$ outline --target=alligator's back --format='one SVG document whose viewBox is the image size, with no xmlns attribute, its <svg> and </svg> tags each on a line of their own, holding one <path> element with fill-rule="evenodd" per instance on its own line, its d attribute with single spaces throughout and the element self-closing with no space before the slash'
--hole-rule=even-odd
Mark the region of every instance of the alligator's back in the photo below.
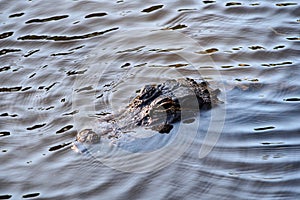
<svg viewBox="0 0 300 200">
<path fill-rule="evenodd" d="M 139 93 L 131 102 L 125 111 L 118 117 L 117 121 L 121 121 L 132 126 L 147 126 L 161 133 L 167 133 L 173 128 L 172 124 L 181 120 L 183 112 L 188 114 L 184 115 L 189 118 L 189 114 L 199 113 L 199 109 L 205 110 L 210 109 L 212 104 L 210 92 L 207 82 L 203 81 L 196 82 L 195 80 L 188 78 L 187 79 L 169 80 L 157 85 L 147 85 L 142 88 Z"/>
</svg>

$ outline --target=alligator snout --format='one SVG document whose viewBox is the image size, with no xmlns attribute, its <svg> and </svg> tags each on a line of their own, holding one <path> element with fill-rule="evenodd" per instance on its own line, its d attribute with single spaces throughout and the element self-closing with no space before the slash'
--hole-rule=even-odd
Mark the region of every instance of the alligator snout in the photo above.
<svg viewBox="0 0 300 200">
<path fill-rule="evenodd" d="M 81 131 L 77 134 L 76 139 L 76 141 L 83 143 L 91 144 L 95 144 L 100 142 L 100 136 L 91 129 L 85 129 Z"/>
</svg>

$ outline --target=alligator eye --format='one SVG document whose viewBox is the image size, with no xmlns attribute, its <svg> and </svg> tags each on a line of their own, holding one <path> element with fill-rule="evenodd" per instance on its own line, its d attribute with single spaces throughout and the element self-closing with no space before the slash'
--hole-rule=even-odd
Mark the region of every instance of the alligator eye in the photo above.
<svg viewBox="0 0 300 200">
<path fill-rule="evenodd" d="M 206 87 L 207 86 L 207 82 L 204 81 L 200 83 L 202 87 Z"/>
<path fill-rule="evenodd" d="M 163 108 L 168 109 L 172 107 L 173 106 L 172 102 L 168 101 L 169 102 L 166 102 L 160 105 L 163 107 Z"/>
<path fill-rule="evenodd" d="M 209 92 L 206 88 L 203 92 L 203 93 L 208 94 L 209 94 Z"/>
</svg>

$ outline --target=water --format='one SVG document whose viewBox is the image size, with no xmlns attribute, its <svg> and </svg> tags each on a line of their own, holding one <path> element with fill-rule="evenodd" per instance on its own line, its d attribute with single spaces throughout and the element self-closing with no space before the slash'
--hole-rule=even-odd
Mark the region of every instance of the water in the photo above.
<svg viewBox="0 0 300 200">
<path fill-rule="evenodd" d="M 0 93 L 1 97 L 0 112 L 0 158 L 1 162 L 0 187 L 0 199 L 187 199 L 297 199 L 300 195 L 299 152 L 300 147 L 299 124 L 300 95 L 299 88 L 299 68 L 300 10 L 298 1 L 189 1 L 131 1 L 127 0 L 107 1 L 8 1 L 2 0 L 0 4 L 1 25 L 0 30 Z M 172 133 L 158 136 L 141 128 L 134 131 L 142 137 L 132 141 L 124 139 L 120 149 L 104 145 L 103 150 L 90 156 L 76 154 L 70 148 L 78 130 L 90 127 L 97 128 L 98 119 L 107 113 L 114 113 L 126 106 L 143 85 L 160 82 L 167 79 L 187 77 L 196 78 L 201 77 L 210 82 L 211 87 L 221 89 L 219 97 L 223 102 L 208 113 L 203 113 L 194 122 L 177 124 Z"/>
</svg>

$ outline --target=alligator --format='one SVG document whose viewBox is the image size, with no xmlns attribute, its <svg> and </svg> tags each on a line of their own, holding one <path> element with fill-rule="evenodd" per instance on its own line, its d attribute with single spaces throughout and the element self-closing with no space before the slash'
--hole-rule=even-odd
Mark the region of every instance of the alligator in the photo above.
<svg viewBox="0 0 300 200">
<path fill-rule="evenodd" d="M 99 143 L 101 138 L 105 137 L 109 139 L 117 139 L 122 136 L 122 133 L 136 127 L 142 127 L 149 128 L 162 134 L 168 134 L 173 128 L 173 124 L 180 121 L 184 118 L 189 118 L 197 116 L 200 110 L 210 110 L 218 101 L 217 96 L 220 90 L 213 90 L 209 87 L 207 82 L 201 79 L 197 80 L 189 78 L 176 79 L 168 80 L 160 84 L 145 85 L 139 92 L 137 96 L 131 101 L 124 111 L 104 118 L 100 119 L 101 123 L 107 124 L 106 129 L 99 134 L 90 129 L 85 129 L 79 132 L 76 137 L 76 140 L 73 144 L 73 149 L 78 152 L 83 152 L 87 150 L 80 144 L 94 144 Z"/>
</svg>

